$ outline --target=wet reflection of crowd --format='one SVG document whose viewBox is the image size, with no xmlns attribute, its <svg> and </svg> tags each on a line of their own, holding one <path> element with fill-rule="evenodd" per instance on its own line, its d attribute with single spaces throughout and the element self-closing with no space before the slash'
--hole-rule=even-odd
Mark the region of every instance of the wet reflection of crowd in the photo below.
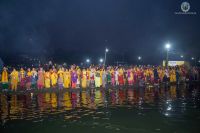
<svg viewBox="0 0 200 133">
<path fill-rule="evenodd" d="M 46 115 L 59 113 L 63 113 L 67 111 L 71 111 L 72 112 L 78 109 L 87 110 L 93 110 L 104 107 L 105 108 L 122 106 L 131 105 L 133 106 L 138 104 L 147 103 L 154 103 L 164 101 L 171 101 L 175 100 L 180 97 L 185 97 L 187 90 L 185 89 L 177 89 L 176 86 L 172 86 L 168 89 L 152 88 L 146 88 L 134 89 L 130 88 L 124 89 L 116 89 L 112 88 L 107 90 L 103 89 L 96 89 L 98 90 L 93 89 L 85 91 L 77 91 L 58 93 L 53 92 L 39 93 L 38 94 L 28 93 L 23 95 L 21 94 L 18 95 L 14 94 L 11 95 L 1 94 L 0 95 L 1 120 L 8 120 L 19 119 L 28 118 L 26 119 L 36 118 L 42 115 Z"/>
</svg>

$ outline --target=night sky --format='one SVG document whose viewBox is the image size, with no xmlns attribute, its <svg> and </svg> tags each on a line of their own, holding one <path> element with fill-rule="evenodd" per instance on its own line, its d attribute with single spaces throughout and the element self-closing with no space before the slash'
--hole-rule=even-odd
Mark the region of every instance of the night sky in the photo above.
<svg viewBox="0 0 200 133">
<path fill-rule="evenodd" d="M 196 15 L 179 15 L 174 12 L 181 12 L 180 6 L 183 1 L 181 0 L 111 0 L 0 0 L 0 55 L 6 63 L 10 57 L 17 57 L 21 55 L 26 55 L 34 57 L 40 57 L 51 58 L 55 61 L 63 61 L 71 63 L 78 63 L 83 61 L 88 57 L 95 61 L 104 56 L 104 51 L 105 47 L 109 48 L 108 58 L 110 63 L 117 61 L 124 61 L 130 63 L 135 63 L 138 56 L 142 56 L 143 62 L 153 64 L 159 63 L 165 57 L 164 44 L 170 42 L 174 53 L 169 56 L 172 60 L 183 54 L 188 58 L 192 56 L 196 57 L 200 57 L 200 2 L 197 0 L 188 0 L 191 7 L 189 12 L 196 12 Z"/>
</svg>

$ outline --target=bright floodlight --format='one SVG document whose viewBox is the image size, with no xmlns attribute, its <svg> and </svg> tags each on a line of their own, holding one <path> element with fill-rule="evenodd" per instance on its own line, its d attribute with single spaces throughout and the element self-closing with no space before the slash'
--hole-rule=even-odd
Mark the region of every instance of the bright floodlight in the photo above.
<svg viewBox="0 0 200 133">
<path fill-rule="evenodd" d="M 165 46 L 166 49 L 170 49 L 171 46 L 168 42 Z"/>
<path fill-rule="evenodd" d="M 138 60 L 141 60 L 143 58 L 140 56 L 138 56 Z"/>
<path fill-rule="evenodd" d="M 194 57 L 190 58 L 193 60 L 194 60 Z"/>
<path fill-rule="evenodd" d="M 182 55 L 179 57 L 183 58 L 185 56 Z"/>
<path fill-rule="evenodd" d="M 99 61 L 102 63 L 103 61 L 102 57 Z"/>
<path fill-rule="evenodd" d="M 108 52 L 110 50 L 107 48 L 106 47 L 105 52 Z"/>
<path fill-rule="evenodd" d="M 86 59 L 86 62 L 89 63 L 90 61 L 90 59 Z"/>
</svg>

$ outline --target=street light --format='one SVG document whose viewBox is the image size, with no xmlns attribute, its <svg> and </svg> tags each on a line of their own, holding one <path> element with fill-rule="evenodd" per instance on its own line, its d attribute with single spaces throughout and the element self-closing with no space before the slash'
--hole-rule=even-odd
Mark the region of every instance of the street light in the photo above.
<svg viewBox="0 0 200 133">
<path fill-rule="evenodd" d="M 167 52 L 166 53 L 166 66 L 168 69 L 168 62 L 169 54 L 168 56 L 169 52 L 169 51 L 171 47 L 171 46 L 168 42 L 165 46 Z"/>
<path fill-rule="evenodd" d="M 86 62 L 89 63 L 90 63 L 90 59 L 86 59 Z"/>
<path fill-rule="evenodd" d="M 171 47 L 171 46 L 168 42 L 165 46 L 165 47 L 168 51 Z"/>
<path fill-rule="evenodd" d="M 194 60 L 196 58 L 193 57 L 190 59 Z"/>
<path fill-rule="evenodd" d="M 103 59 L 101 57 L 99 61 L 101 63 L 103 63 Z"/>
<path fill-rule="evenodd" d="M 143 58 L 140 56 L 138 56 L 138 60 L 141 60 Z"/>
<path fill-rule="evenodd" d="M 183 58 L 185 56 L 182 55 L 179 57 Z"/>
<path fill-rule="evenodd" d="M 104 67 L 106 63 L 106 56 L 109 51 L 108 47 L 107 49 L 106 47 L 105 52 L 104 63 Z"/>
</svg>

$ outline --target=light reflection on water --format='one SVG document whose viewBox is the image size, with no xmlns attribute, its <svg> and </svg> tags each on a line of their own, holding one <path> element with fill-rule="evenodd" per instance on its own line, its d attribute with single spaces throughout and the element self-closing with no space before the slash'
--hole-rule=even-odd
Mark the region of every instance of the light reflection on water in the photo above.
<svg viewBox="0 0 200 133">
<path fill-rule="evenodd" d="M 97 129 L 97 131 L 102 130 L 110 132 L 114 131 L 125 132 L 123 131 L 130 132 L 134 131 L 139 132 L 151 132 L 160 131 L 165 132 L 174 131 L 191 131 L 196 132 L 199 128 L 197 123 L 200 122 L 200 97 L 199 88 L 195 88 L 190 89 L 184 87 L 176 88 L 176 86 L 172 86 L 169 88 L 142 88 L 138 89 L 128 88 L 121 88 L 117 89 L 113 88 L 107 89 L 90 89 L 83 91 L 78 90 L 57 92 L 48 91 L 48 92 L 16 94 L 6 94 L 2 93 L 0 94 L 1 122 L 1 127 L 3 127 L 5 131 L 10 131 L 9 127 L 20 129 L 19 123 L 24 123 L 27 127 L 31 127 L 32 124 L 25 122 L 37 123 L 36 127 L 41 123 L 46 124 L 55 121 L 61 124 L 52 125 L 56 128 L 67 128 L 71 123 L 75 127 L 70 130 L 73 131 L 82 127 L 84 133 L 84 126 L 89 126 L 87 130 L 89 129 L 93 130 Z M 184 124 L 189 124 L 189 127 L 184 127 Z M 52 132 L 50 128 L 48 132 Z M 40 131 L 44 129 L 41 127 Z M 178 123 L 178 126 L 174 125 Z"/>
</svg>

